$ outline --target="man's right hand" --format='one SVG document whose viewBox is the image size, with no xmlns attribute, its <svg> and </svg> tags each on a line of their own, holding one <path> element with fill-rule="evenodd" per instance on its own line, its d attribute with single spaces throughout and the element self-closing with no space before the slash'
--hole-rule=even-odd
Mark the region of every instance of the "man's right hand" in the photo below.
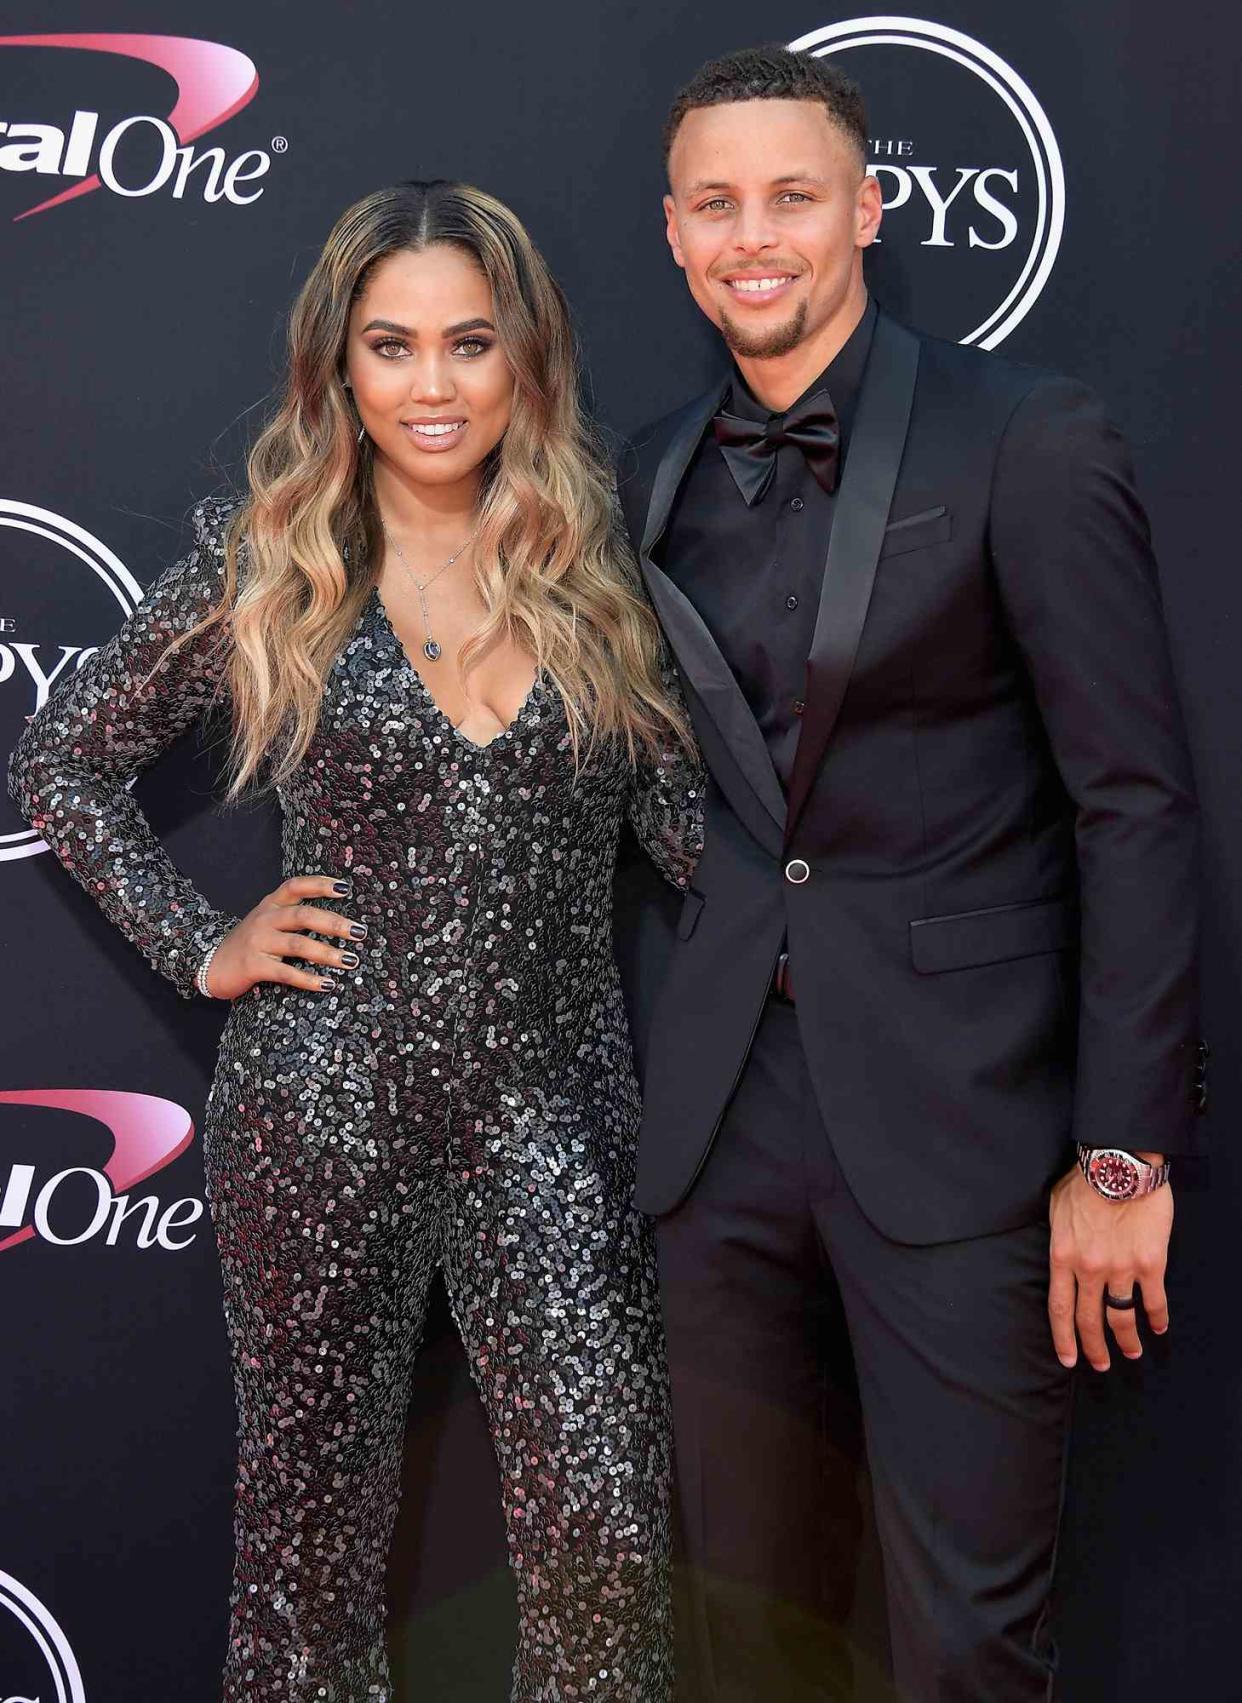
<svg viewBox="0 0 1242 1703">
<path fill-rule="evenodd" d="M 348 880 L 319 874 L 288 878 L 237 924 L 218 946 L 207 971 L 206 985 L 212 997 L 234 1000 L 260 982 L 282 983 L 311 991 L 333 991 L 341 984 L 320 970 L 306 969 L 282 961 L 292 957 L 314 965 L 349 969 L 358 965 L 358 954 L 353 945 L 340 948 L 309 938 L 309 930 L 356 943 L 366 937 L 366 925 L 314 905 L 315 898 L 347 898 L 351 890 Z"/>
</svg>

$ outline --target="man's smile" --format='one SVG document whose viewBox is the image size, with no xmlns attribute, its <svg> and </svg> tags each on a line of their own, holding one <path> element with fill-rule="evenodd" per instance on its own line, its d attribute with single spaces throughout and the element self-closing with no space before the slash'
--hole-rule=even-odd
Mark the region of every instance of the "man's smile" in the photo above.
<svg viewBox="0 0 1242 1703">
<path fill-rule="evenodd" d="M 762 272 L 749 270 L 721 276 L 718 281 L 724 285 L 734 297 L 750 305 L 763 306 L 786 295 L 799 275 L 785 270 Z"/>
</svg>

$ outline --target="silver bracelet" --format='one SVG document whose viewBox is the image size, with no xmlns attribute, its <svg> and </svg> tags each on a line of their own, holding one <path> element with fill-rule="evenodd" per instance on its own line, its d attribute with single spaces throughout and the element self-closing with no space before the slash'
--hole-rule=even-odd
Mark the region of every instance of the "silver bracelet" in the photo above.
<svg viewBox="0 0 1242 1703">
<path fill-rule="evenodd" d="M 195 976 L 195 985 L 199 993 L 208 998 L 212 998 L 207 983 L 207 978 L 210 966 L 219 947 L 223 942 L 222 938 L 212 946 L 202 961 Z"/>
</svg>

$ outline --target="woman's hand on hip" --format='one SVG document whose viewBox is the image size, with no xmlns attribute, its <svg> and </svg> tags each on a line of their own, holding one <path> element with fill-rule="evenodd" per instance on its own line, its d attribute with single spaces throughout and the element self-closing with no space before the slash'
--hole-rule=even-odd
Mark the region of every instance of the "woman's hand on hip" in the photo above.
<svg viewBox="0 0 1242 1703">
<path fill-rule="evenodd" d="M 323 875 L 292 876 L 258 903 L 223 939 L 209 965 L 205 983 L 212 997 L 234 1000 L 260 982 L 277 982 L 312 991 L 334 991 L 340 984 L 323 972 L 327 968 L 353 969 L 360 962 L 355 944 L 366 937 L 366 925 L 315 905 L 316 899 L 349 897 L 351 890 L 349 880 Z M 310 938 L 310 932 L 336 937 L 351 944 L 338 946 Z M 301 960 L 311 968 L 283 962 L 289 958 Z"/>
</svg>

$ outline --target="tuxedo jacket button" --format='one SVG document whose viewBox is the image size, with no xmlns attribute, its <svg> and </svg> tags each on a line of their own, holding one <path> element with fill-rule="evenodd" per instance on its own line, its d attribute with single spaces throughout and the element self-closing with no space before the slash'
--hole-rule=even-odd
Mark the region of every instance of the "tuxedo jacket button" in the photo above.
<svg viewBox="0 0 1242 1703">
<path fill-rule="evenodd" d="M 810 872 L 809 866 L 806 861 L 800 858 L 793 858 L 785 865 L 785 875 L 788 881 L 794 884 L 802 884 L 808 880 Z"/>
</svg>

